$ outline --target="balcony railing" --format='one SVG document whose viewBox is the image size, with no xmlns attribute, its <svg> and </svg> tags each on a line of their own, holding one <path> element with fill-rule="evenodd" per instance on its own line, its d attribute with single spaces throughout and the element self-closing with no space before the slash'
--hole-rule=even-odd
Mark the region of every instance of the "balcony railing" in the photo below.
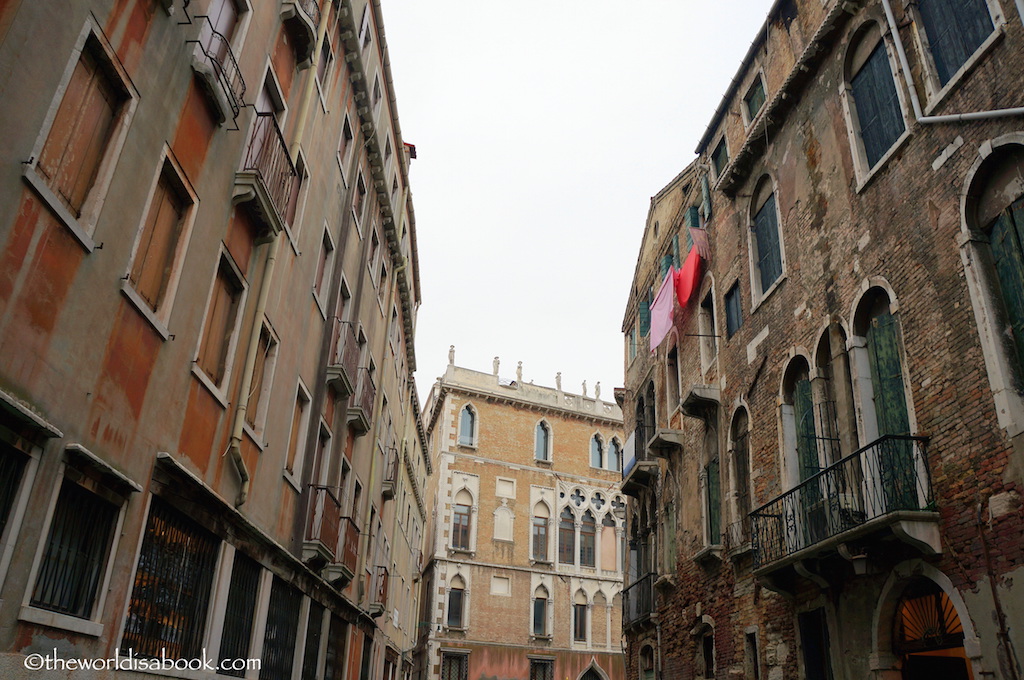
<svg viewBox="0 0 1024 680">
<path fill-rule="evenodd" d="M 196 42 L 198 46 L 194 63 L 206 86 L 211 92 L 219 108 L 225 104 L 227 109 L 224 113 L 225 119 L 229 111 L 232 119 L 237 117 L 243 104 L 246 85 L 228 40 L 225 36 L 215 30 L 209 18 L 205 16 L 196 16 L 200 21 L 200 36 Z"/>
<path fill-rule="evenodd" d="M 258 215 L 274 233 L 279 233 L 283 227 L 289 201 L 292 195 L 292 185 L 296 180 L 297 173 L 289 153 L 283 134 L 273 113 L 257 112 L 241 168 L 235 183 L 250 186 L 250 191 L 239 200 L 253 200 Z"/>
<path fill-rule="evenodd" d="M 904 511 L 933 511 L 932 490 L 926 456 L 926 438 L 887 435 L 817 473 L 791 490 L 750 513 L 755 570 L 862 526 L 874 520 Z"/>
<path fill-rule="evenodd" d="M 654 611 L 654 584 L 658 575 L 654 573 L 650 573 L 635 581 L 623 590 L 622 604 L 623 608 L 623 620 L 625 625 L 629 626 L 650 618 Z"/>
<path fill-rule="evenodd" d="M 332 332 L 332 342 L 327 371 L 327 381 L 335 390 L 340 399 L 349 396 L 355 391 L 355 383 L 359 357 L 359 348 L 353 323 L 335 317 Z"/>
<path fill-rule="evenodd" d="M 660 468 L 657 460 L 646 446 L 636 439 L 642 434 L 643 428 L 638 428 L 634 434 L 630 435 L 623 450 L 623 457 L 624 463 L 622 473 L 622 491 L 628 495 L 636 497 L 646 488 L 657 475 Z"/>
<path fill-rule="evenodd" d="M 322 564 L 333 562 L 337 554 L 340 534 L 341 504 L 330 487 L 310 485 L 311 491 L 304 552 L 307 558 L 313 558 Z"/>
<path fill-rule="evenodd" d="M 397 449 L 393 447 L 384 448 L 385 463 L 382 490 L 382 495 L 384 499 L 389 499 L 393 498 L 396 492 L 399 466 L 398 465 L 399 458 Z"/>
<path fill-rule="evenodd" d="M 369 431 L 373 410 L 376 388 L 368 368 L 364 367 L 358 370 L 359 384 L 355 398 L 349 409 L 349 420 L 358 433 L 365 433 Z"/>
<path fill-rule="evenodd" d="M 353 578 L 357 569 L 358 557 L 359 531 L 355 522 L 350 517 L 340 517 L 339 542 L 339 548 L 334 561 L 327 567 L 324 574 L 326 579 L 330 581 L 337 587 L 345 587 Z"/>
<path fill-rule="evenodd" d="M 749 548 L 751 531 L 751 520 L 749 515 L 735 522 L 730 523 L 726 528 L 725 537 L 725 547 L 727 551 L 732 552 L 748 546 Z"/>
<path fill-rule="evenodd" d="M 387 608 L 388 594 L 389 574 L 388 569 L 384 566 L 377 566 L 374 574 L 373 583 L 372 598 L 370 604 L 370 612 L 372 616 L 379 616 Z"/>
</svg>

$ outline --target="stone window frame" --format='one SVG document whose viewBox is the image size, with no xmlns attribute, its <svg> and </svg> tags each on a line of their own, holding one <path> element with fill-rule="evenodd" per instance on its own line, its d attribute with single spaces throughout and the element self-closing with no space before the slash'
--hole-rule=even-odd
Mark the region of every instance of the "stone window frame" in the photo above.
<svg viewBox="0 0 1024 680">
<path fill-rule="evenodd" d="M 768 97 L 768 90 L 763 68 L 764 67 L 760 67 L 755 70 L 750 82 L 744 92 L 741 102 L 740 109 L 743 122 L 744 128 L 748 130 L 754 122 L 758 120 L 767 108 L 770 101 Z M 758 82 L 761 84 L 762 92 L 764 96 L 764 100 L 758 110 L 752 114 L 749 110 L 749 98 L 755 86 Z"/>
<path fill-rule="evenodd" d="M 456 425 L 457 429 L 456 443 L 459 447 L 476 449 L 478 445 L 480 425 L 479 411 L 472 402 L 466 402 L 459 410 L 459 414 Z M 468 411 L 471 417 L 471 431 L 468 437 L 464 437 L 463 426 L 463 413 Z"/>
<path fill-rule="evenodd" d="M 457 569 L 448 580 L 445 590 L 444 609 L 444 628 L 447 630 L 467 630 L 470 625 L 470 619 L 471 609 L 469 605 L 471 597 L 470 580 L 470 573 L 464 573 L 461 569 Z M 451 592 L 456 589 L 453 585 L 456 578 L 460 579 L 463 585 L 462 592 L 462 606 L 461 619 L 458 626 L 450 625 L 450 620 Z"/>
<path fill-rule="evenodd" d="M 535 446 L 534 447 L 534 458 L 535 462 L 546 464 L 553 464 L 553 428 L 546 418 L 541 418 L 536 423 L 534 429 Z M 542 427 L 545 431 L 547 436 L 545 458 L 537 458 L 537 452 L 539 445 L 540 431 Z"/>
<path fill-rule="evenodd" d="M 780 194 L 775 177 L 769 173 L 763 173 L 754 185 L 746 215 L 749 271 L 751 286 L 751 307 L 750 314 L 754 314 L 764 301 L 768 299 L 782 284 L 787 278 L 787 263 L 782 215 L 783 211 L 780 202 Z M 767 289 L 762 290 L 760 266 L 758 262 L 758 245 L 754 229 L 756 216 L 768 201 L 774 197 L 774 202 L 776 225 L 776 236 L 780 266 L 780 274 L 769 285 Z M 770 189 L 766 194 L 765 188 Z"/>
</svg>

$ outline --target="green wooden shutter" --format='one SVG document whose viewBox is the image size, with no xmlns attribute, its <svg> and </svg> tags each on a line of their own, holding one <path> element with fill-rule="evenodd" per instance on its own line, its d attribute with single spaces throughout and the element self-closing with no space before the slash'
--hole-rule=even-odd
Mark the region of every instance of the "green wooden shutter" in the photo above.
<svg viewBox="0 0 1024 680">
<path fill-rule="evenodd" d="M 663 281 L 668 273 L 669 269 L 673 264 L 673 254 L 665 254 L 661 259 L 660 272 L 661 270 L 660 280 Z"/>
<path fill-rule="evenodd" d="M 704 214 L 705 222 L 709 222 L 712 214 L 710 191 L 709 183 L 707 175 L 705 173 L 701 178 L 702 200 L 702 205 Z"/>
<path fill-rule="evenodd" d="M 640 332 L 641 337 L 646 337 L 650 330 L 650 325 L 651 319 L 650 312 L 650 308 L 652 301 L 652 295 L 650 290 L 645 300 L 640 301 L 639 308 Z"/>
<path fill-rule="evenodd" d="M 796 429 L 796 441 L 800 471 L 800 481 L 805 480 L 817 473 L 820 469 L 819 462 L 817 456 L 810 380 L 804 377 L 795 383 L 793 396 L 794 414 Z"/>
<path fill-rule="evenodd" d="M 1012 331 L 1013 356 L 1016 361 L 1019 375 L 1024 376 L 1024 199 L 1018 199 L 1008 211 L 999 216 L 993 225 L 989 234 L 994 263 L 1006 319 Z"/>
<path fill-rule="evenodd" d="M 910 429 L 902 371 L 901 361 L 899 356 L 896 320 L 887 309 L 871 319 L 872 320 L 866 336 L 869 353 L 876 414 L 880 435 L 890 435 L 909 434 Z"/>
<path fill-rule="evenodd" d="M 710 544 L 717 545 L 721 540 L 721 490 L 719 470 L 719 460 L 717 456 L 710 460 L 706 467 L 707 485 L 707 517 L 708 537 Z"/>
<path fill-rule="evenodd" d="M 672 243 L 672 249 L 673 261 L 674 265 L 678 270 L 681 266 L 680 253 L 679 234 L 678 233 L 673 236 Z"/>
</svg>

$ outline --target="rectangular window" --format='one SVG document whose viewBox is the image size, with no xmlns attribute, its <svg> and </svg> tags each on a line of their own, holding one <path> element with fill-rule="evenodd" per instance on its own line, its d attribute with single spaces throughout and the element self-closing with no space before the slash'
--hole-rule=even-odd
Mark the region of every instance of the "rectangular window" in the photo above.
<svg viewBox="0 0 1024 680">
<path fill-rule="evenodd" d="M 346 114 L 342 128 L 341 136 L 339 141 L 338 154 L 338 158 L 343 177 L 344 178 L 349 160 L 349 153 L 353 145 L 354 136 L 348 115 Z"/>
<path fill-rule="evenodd" d="M 226 257 L 222 254 L 214 282 L 197 360 L 197 364 L 218 388 L 225 382 L 229 361 L 229 353 L 232 347 L 237 324 L 240 304 L 244 288 L 238 276 Z"/>
<path fill-rule="evenodd" d="M 547 635 L 547 599 L 543 598 L 536 598 L 533 602 L 533 632 L 534 636 L 542 637 Z"/>
<path fill-rule="evenodd" d="M 464 589 L 452 588 L 449 592 L 449 604 L 447 622 L 448 627 L 453 628 L 461 628 L 463 624 L 463 611 Z"/>
<path fill-rule="evenodd" d="M 268 326 L 264 323 L 260 335 L 249 398 L 245 413 L 246 423 L 258 434 L 262 434 L 268 407 L 269 397 L 277 353 L 277 343 Z"/>
<path fill-rule="evenodd" d="M 111 75 L 113 69 L 106 54 L 94 36 L 89 36 L 74 69 L 34 169 L 76 220 L 81 217 L 86 199 L 98 177 L 102 165 L 111 148 L 111 142 L 116 133 L 118 120 L 129 98 L 122 84 Z"/>
<path fill-rule="evenodd" d="M 715 173 L 716 180 L 720 178 L 729 161 L 727 148 L 725 138 L 723 137 L 713 151 L 711 156 L 711 160 Z"/>
<path fill-rule="evenodd" d="M 533 558 L 538 561 L 546 561 L 548 558 L 548 544 L 547 529 L 548 519 L 544 517 L 532 517 L 532 540 Z"/>
<path fill-rule="evenodd" d="M 334 245 L 331 239 L 327 225 L 325 225 L 314 284 L 314 292 L 318 300 L 325 304 L 327 291 L 329 287 L 332 274 L 334 254 Z"/>
<path fill-rule="evenodd" d="M 824 609 L 819 608 L 806 612 L 799 613 L 797 617 L 800 636 L 800 647 L 802 651 L 806 680 L 832 680 L 833 675 L 831 667 L 829 634 Z"/>
<path fill-rule="evenodd" d="M 91 619 L 100 584 L 105 574 L 113 534 L 120 507 L 66 478 L 60 490 L 50 527 L 45 549 L 31 600 L 32 606 L 85 619 Z"/>
<path fill-rule="evenodd" d="M 745 655 L 745 667 L 746 675 L 753 680 L 760 680 L 761 677 L 756 633 L 751 632 L 745 635 L 745 645 L 744 649 Z"/>
<path fill-rule="evenodd" d="M 586 628 L 587 610 L 587 605 L 578 603 L 573 605 L 573 640 L 579 642 L 585 642 L 587 638 Z"/>
<path fill-rule="evenodd" d="M 742 316 L 739 286 L 737 282 L 730 288 L 725 297 L 727 329 L 727 336 L 730 338 L 738 331 L 742 324 Z"/>
<path fill-rule="evenodd" d="M 136 655 L 157 658 L 164 652 L 167 658 L 186 659 L 196 658 L 201 654 L 211 591 L 219 549 L 219 540 L 187 517 L 158 498 L 154 496 L 140 552 L 133 590 L 120 648 L 123 653 L 131 648 Z"/>
<path fill-rule="evenodd" d="M 717 351 L 716 322 L 714 308 L 714 301 L 712 291 L 709 291 L 700 304 L 699 323 L 700 342 L 704 365 L 708 364 L 716 357 Z"/>
<path fill-rule="evenodd" d="M 680 380 L 678 356 L 678 347 L 673 347 L 667 355 L 666 368 L 666 397 L 668 410 L 670 414 L 680 405 Z"/>
<path fill-rule="evenodd" d="M 440 680 L 468 680 L 468 654 L 458 654 L 442 653 L 441 671 Z"/>
<path fill-rule="evenodd" d="M 193 201 L 171 163 L 165 160 L 138 240 L 128 280 L 132 287 L 151 309 L 165 319 L 164 304 L 169 298 L 183 254 L 184 241 L 183 236 L 187 214 L 191 208 Z"/>
<path fill-rule="evenodd" d="M 530 680 L 554 680 L 554 662 L 549 660 L 535 660 L 530 660 Z"/>
<path fill-rule="evenodd" d="M 452 548 L 463 550 L 469 550 L 470 546 L 470 506 L 459 504 L 454 505 L 454 514 L 452 544 Z"/>
<path fill-rule="evenodd" d="M 300 384 L 297 390 L 293 413 L 286 467 L 286 471 L 291 474 L 295 474 L 297 465 L 301 465 L 302 454 L 304 450 L 309 421 L 309 407 L 310 399 Z"/>
<path fill-rule="evenodd" d="M 219 659 L 243 659 L 248 657 L 261 573 L 260 565 L 239 551 L 235 551 L 234 558 L 225 611 Z M 244 670 L 220 670 L 219 673 L 239 677 L 244 677 Z"/>
<path fill-rule="evenodd" d="M 630 329 L 628 336 L 628 357 L 631 362 L 637 356 L 637 332 L 635 326 Z"/>
<path fill-rule="evenodd" d="M 357 178 L 355 195 L 353 201 L 353 215 L 356 221 L 357 227 L 361 225 L 364 215 L 363 215 L 367 191 L 364 179 L 361 172 Z"/>
<path fill-rule="evenodd" d="M 708 545 L 719 545 L 721 541 L 721 485 L 719 469 L 719 459 L 715 455 L 705 466 L 706 483 L 707 487 L 706 494 L 706 525 Z"/>
<path fill-rule="evenodd" d="M 263 648 L 259 680 L 271 680 L 290 677 L 297 640 L 297 634 L 302 593 L 275 575 L 272 585 Z"/>
<path fill-rule="evenodd" d="M 26 456 L 6 442 L 0 441 L 0 537 L 4 537 L 4 535 L 17 494 L 20 487 L 27 460 Z"/>
<path fill-rule="evenodd" d="M 764 84 L 760 74 L 757 74 L 744 99 L 745 104 L 748 117 L 748 124 L 755 119 L 766 99 Z"/>
<path fill-rule="evenodd" d="M 326 78 L 329 72 L 333 57 L 331 47 L 330 40 L 325 37 L 322 44 L 320 57 L 317 64 L 317 83 L 320 89 L 321 96 L 326 98 Z"/>
<path fill-rule="evenodd" d="M 986 0 L 932 0 L 917 4 L 920 13 L 940 82 L 944 86 L 960 68 L 992 33 L 994 29 L 992 18 Z"/>
</svg>

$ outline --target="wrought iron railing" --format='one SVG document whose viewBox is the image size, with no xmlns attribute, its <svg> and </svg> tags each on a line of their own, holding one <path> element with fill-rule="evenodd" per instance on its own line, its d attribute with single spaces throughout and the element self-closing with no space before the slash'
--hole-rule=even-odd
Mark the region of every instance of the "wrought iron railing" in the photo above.
<svg viewBox="0 0 1024 680">
<path fill-rule="evenodd" d="M 735 522 L 733 522 L 727 525 L 725 535 L 726 549 L 730 551 L 736 550 L 750 543 L 751 527 L 751 521 L 749 515 Z"/>
<path fill-rule="evenodd" d="M 329 554 L 332 559 L 336 556 L 340 535 L 341 504 L 330 487 L 316 485 L 310 485 L 311 492 L 309 514 L 307 524 L 306 540 L 319 542 Z"/>
<path fill-rule="evenodd" d="M 363 368 L 359 369 L 360 377 L 358 390 L 354 405 L 361 410 L 368 421 L 372 418 L 374 401 L 376 389 L 371 375 L 368 368 Z"/>
<path fill-rule="evenodd" d="M 359 538 L 359 532 L 358 527 L 351 517 L 340 517 L 341 526 L 341 538 L 342 542 L 339 562 L 348 569 L 350 573 L 354 575 L 357 567 L 358 560 Z"/>
<path fill-rule="evenodd" d="M 237 117 L 244 102 L 243 98 L 246 91 L 246 85 L 228 39 L 222 34 L 215 30 L 208 16 L 198 16 L 194 18 L 201 20 L 199 39 L 196 41 L 217 83 L 223 91 L 231 109 L 233 118 Z"/>
<path fill-rule="evenodd" d="M 296 179 L 297 173 L 290 156 L 283 134 L 273 113 L 257 112 L 241 170 L 254 172 L 262 182 L 278 216 L 283 220 L 291 195 L 292 184 Z"/>
<path fill-rule="evenodd" d="M 332 340 L 332 348 L 330 356 L 330 366 L 341 366 L 346 372 L 350 379 L 354 379 L 356 371 L 358 367 L 359 349 L 354 326 L 352 322 L 335 318 Z"/>
<path fill-rule="evenodd" d="M 630 625 L 650 617 L 654 612 L 654 583 L 657 578 L 657 573 L 649 573 L 635 581 L 623 590 L 622 604 L 623 608 L 623 620 L 626 625 Z"/>
<path fill-rule="evenodd" d="M 932 510 L 933 500 L 926 454 L 927 438 L 886 435 L 810 477 L 797 486 L 754 511 L 750 514 L 755 568 L 764 566 L 862 525 L 875 518 L 899 511 Z"/>
</svg>

